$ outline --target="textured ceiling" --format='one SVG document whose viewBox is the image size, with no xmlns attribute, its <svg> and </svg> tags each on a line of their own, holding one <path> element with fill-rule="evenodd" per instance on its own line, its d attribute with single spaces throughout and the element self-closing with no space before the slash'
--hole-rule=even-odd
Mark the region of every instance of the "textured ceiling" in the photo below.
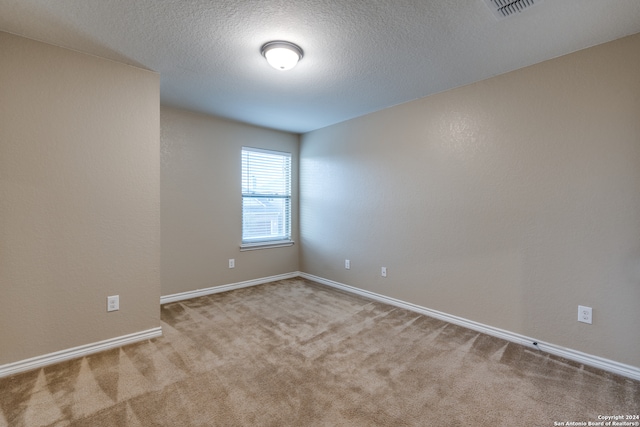
<svg viewBox="0 0 640 427">
<path fill-rule="evenodd" d="M 497 20 L 484 0 L 176 0 L 0 0 L 0 30 L 150 69 L 160 73 L 162 103 L 268 127 L 302 133 L 387 107 L 480 80 L 640 31 L 640 0 L 547 0 L 509 18 Z M 289 40 L 301 46 L 306 54 L 296 68 L 286 73 L 272 69 L 260 54 L 260 48 L 265 42 L 277 39 Z"/>
</svg>

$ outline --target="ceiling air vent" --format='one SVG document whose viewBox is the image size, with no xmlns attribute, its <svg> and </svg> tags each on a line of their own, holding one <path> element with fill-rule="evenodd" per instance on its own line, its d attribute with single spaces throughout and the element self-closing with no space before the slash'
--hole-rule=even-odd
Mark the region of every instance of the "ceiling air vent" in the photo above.
<svg viewBox="0 0 640 427">
<path fill-rule="evenodd" d="M 542 3 L 543 0 L 485 0 L 486 3 L 498 19 L 502 19 L 524 11 L 525 10 L 537 4 Z"/>
</svg>

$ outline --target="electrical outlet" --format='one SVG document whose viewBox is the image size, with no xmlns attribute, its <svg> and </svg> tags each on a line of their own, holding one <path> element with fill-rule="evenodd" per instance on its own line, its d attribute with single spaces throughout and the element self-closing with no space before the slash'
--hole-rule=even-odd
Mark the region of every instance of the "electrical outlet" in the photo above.
<svg viewBox="0 0 640 427">
<path fill-rule="evenodd" d="M 235 268 L 235 259 L 229 259 L 228 264 L 230 269 L 231 269 Z"/>
<path fill-rule="evenodd" d="M 386 267 L 381 267 L 381 276 L 383 277 L 387 277 L 387 271 Z"/>
<path fill-rule="evenodd" d="M 114 311 L 118 311 L 119 309 L 119 295 L 114 295 L 116 296 L 108 296 L 107 299 L 107 311 L 109 312 Z"/>
<path fill-rule="evenodd" d="M 592 324 L 592 307 L 580 306 L 578 308 L 578 321 L 583 323 Z"/>
<path fill-rule="evenodd" d="M 348 269 L 346 270 L 350 269 L 350 261 L 349 259 L 345 259 L 345 269 Z"/>
</svg>

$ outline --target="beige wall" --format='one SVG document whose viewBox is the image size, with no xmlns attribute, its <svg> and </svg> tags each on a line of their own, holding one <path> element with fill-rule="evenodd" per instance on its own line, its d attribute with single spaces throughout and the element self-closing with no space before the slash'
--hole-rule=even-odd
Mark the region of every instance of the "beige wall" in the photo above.
<svg viewBox="0 0 640 427">
<path fill-rule="evenodd" d="M 167 295 L 298 271 L 298 255 L 297 182 L 299 139 L 297 135 L 270 130 L 177 109 L 161 107 L 161 147 L 162 295 Z M 295 246 L 240 252 L 241 234 L 241 146 L 246 146 L 291 152 L 293 165 L 292 232 Z M 236 260 L 236 267 L 229 270 L 227 261 L 232 258 Z"/>
<path fill-rule="evenodd" d="M 0 35 L 0 365 L 160 326 L 159 311 L 160 282 L 159 161 L 159 76 L 151 72 L 4 33 Z M 106 313 L 106 296 L 120 294 L 120 312 Z"/>
<path fill-rule="evenodd" d="M 640 342 L 637 330 L 640 323 L 640 77 L 640 35 L 635 35 L 461 88 L 442 93 L 303 135 L 300 165 L 301 267 L 302 271 L 559 345 L 640 367 Z M 577 323 L 577 305 L 593 306 L 594 325 Z M 388 278 L 380 278 L 380 266 L 388 267 Z M 351 259 L 351 270 L 344 270 L 344 258 Z"/>
</svg>

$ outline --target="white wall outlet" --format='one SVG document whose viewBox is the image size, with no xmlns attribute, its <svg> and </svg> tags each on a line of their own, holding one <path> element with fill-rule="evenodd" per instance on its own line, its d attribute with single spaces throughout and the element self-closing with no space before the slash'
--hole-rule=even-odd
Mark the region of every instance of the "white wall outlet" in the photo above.
<svg viewBox="0 0 640 427">
<path fill-rule="evenodd" d="M 578 308 L 578 321 L 583 323 L 592 324 L 592 307 L 580 306 Z"/>
<path fill-rule="evenodd" d="M 387 277 L 387 271 L 386 267 L 381 267 L 381 276 L 383 277 Z"/>
<path fill-rule="evenodd" d="M 235 259 L 229 259 L 228 264 L 230 269 L 231 269 L 235 268 Z"/>
<path fill-rule="evenodd" d="M 350 261 L 349 259 L 345 259 L 345 269 L 348 269 L 346 270 L 350 269 Z"/>
<path fill-rule="evenodd" d="M 107 310 L 108 312 L 115 311 L 119 310 L 119 295 L 114 295 L 116 296 L 108 296 L 107 299 Z"/>
</svg>

